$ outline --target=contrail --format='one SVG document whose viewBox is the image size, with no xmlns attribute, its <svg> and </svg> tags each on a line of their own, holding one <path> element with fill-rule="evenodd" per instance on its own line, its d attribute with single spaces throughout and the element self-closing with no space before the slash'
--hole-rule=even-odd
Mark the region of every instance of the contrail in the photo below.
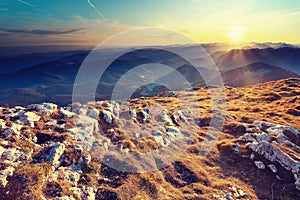
<svg viewBox="0 0 300 200">
<path fill-rule="evenodd" d="M 104 18 L 103 14 L 89 1 L 91 0 L 87 0 L 88 4 L 93 8 L 94 8 L 97 13 L 103 18 Z"/>
<path fill-rule="evenodd" d="M 35 6 L 27 2 L 20 0 L 16 0 L 19 2 L 29 6 L 35 8 Z"/>
</svg>

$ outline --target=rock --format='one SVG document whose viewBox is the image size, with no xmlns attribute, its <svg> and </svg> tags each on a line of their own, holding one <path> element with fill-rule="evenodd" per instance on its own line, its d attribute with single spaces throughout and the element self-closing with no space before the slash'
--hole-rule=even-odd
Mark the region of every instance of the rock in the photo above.
<svg viewBox="0 0 300 200">
<path fill-rule="evenodd" d="M 153 136 L 163 136 L 165 135 L 161 132 L 159 131 L 155 131 L 151 134 L 153 134 Z"/>
<path fill-rule="evenodd" d="M 271 123 L 264 121 L 254 121 L 253 124 L 254 125 L 259 129 L 264 130 L 268 128 L 276 126 L 276 124 Z"/>
<path fill-rule="evenodd" d="M 260 133 L 256 135 L 256 140 L 260 142 L 261 141 L 269 141 L 267 142 L 271 141 L 272 138 L 269 134 L 265 133 Z"/>
<path fill-rule="evenodd" d="M 68 129 L 68 131 L 73 139 L 74 140 L 81 144 L 83 147 L 89 151 L 92 147 L 94 142 L 95 142 L 95 136 L 93 135 L 99 134 L 99 124 L 97 120 L 93 118 L 86 116 L 76 115 L 74 118 L 76 123 L 74 128 Z"/>
<path fill-rule="evenodd" d="M 69 111 L 62 108 L 61 107 L 60 112 L 63 116 L 65 118 L 70 118 L 76 115 L 74 112 Z"/>
<path fill-rule="evenodd" d="M 2 155 L 5 150 L 5 148 L 1 146 L 0 147 L 0 159 Z"/>
<path fill-rule="evenodd" d="M 102 117 L 106 123 L 111 124 L 113 122 L 114 118 L 113 114 L 109 111 L 108 110 L 104 110 L 100 113 L 102 113 L 103 117 Z"/>
<path fill-rule="evenodd" d="M 83 152 L 83 147 L 81 145 L 77 144 L 74 146 L 74 150 L 78 152 Z"/>
<path fill-rule="evenodd" d="M 76 113 L 79 115 L 87 115 L 87 111 L 88 112 L 86 108 L 85 108 L 82 107 L 78 109 Z"/>
<path fill-rule="evenodd" d="M 247 142 L 247 147 L 256 153 L 262 156 L 273 163 L 278 162 L 286 171 L 291 171 L 294 177 L 296 184 L 300 176 L 300 162 L 295 159 L 295 155 L 290 152 L 300 152 L 300 147 L 296 144 L 292 142 L 299 136 L 299 131 L 293 127 L 281 125 L 270 123 L 263 121 L 256 121 L 253 123 L 256 127 L 258 133 L 247 133 L 242 136 L 237 140 L 240 142 Z M 269 163 L 268 167 L 273 173 L 277 173 L 278 170 L 275 165 Z M 256 166 L 261 169 L 265 168 L 265 167 L 261 161 L 255 161 Z M 255 135 L 255 139 L 253 141 L 252 135 Z M 254 159 L 254 157 L 251 158 Z"/>
<path fill-rule="evenodd" d="M 2 154 L 2 158 L 5 158 L 5 160 L 12 161 L 12 162 L 16 162 L 20 157 L 23 153 L 23 152 L 15 148 L 11 148 L 12 147 L 5 149 L 5 150 Z"/>
<path fill-rule="evenodd" d="M 29 112 L 23 111 L 19 113 L 18 112 L 19 120 L 17 120 L 17 122 L 23 124 L 27 124 L 31 126 L 32 127 L 34 127 L 34 122 L 36 122 L 40 120 L 40 116 L 39 116 L 33 112 Z"/>
<path fill-rule="evenodd" d="M 32 104 L 28 106 L 28 107 L 36 110 L 41 112 L 45 115 L 49 115 L 53 113 L 55 111 L 56 111 L 58 106 L 56 104 L 50 103 L 44 103 L 40 104 Z"/>
<path fill-rule="evenodd" d="M 136 119 L 141 123 L 146 123 L 146 119 L 147 120 L 149 116 L 148 113 L 143 110 L 138 110 L 140 111 L 137 111 L 136 115 Z"/>
<path fill-rule="evenodd" d="M 43 156 L 46 160 L 47 161 L 51 163 L 55 168 L 59 167 L 61 163 L 60 159 L 63 154 L 65 150 L 65 145 L 62 143 L 56 143 L 49 147 L 49 151 L 45 154 Z"/>
<path fill-rule="evenodd" d="M 274 173 L 277 173 L 277 169 L 275 165 L 271 164 L 268 165 L 268 166 L 270 170 Z"/>
<path fill-rule="evenodd" d="M 180 131 L 177 127 L 173 126 L 166 126 L 165 129 L 166 127 L 166 132 L 171 133 L 180 133 Z"/>
<path fill-rule="evenodd" d="M 134 121 L 138 120 L 137 119 L 137 115 L 135 110 L 133 109 L 131 110 L 129 110 L 130 119 Z"/>
<path fill-rule="evenodd" d="M 232 144 L 233 149 L 235 152 L 239 152 L 239 146 L 236 144 Z"/>
<path fill-rule="evenodd" d="M 59 200 L 75 200 L 75 198 L 71 196 L 63 196 L 61 197 L 57 197 L 54 199 Z"/>
<path fill-rule="evenodd" d="M 176 110 L 172 113 L 175 115 L 179 116 L 180 121 L 184 123 L 188 123 L 188 121 L 186 117 L 185 118 L 185 114 L 184 116 L 183 114 L 180 110 Z"/>
<path fill-rule="evenodd" d="M 253 160 L 255 158 L 255 154 L 252 153 L 250 156 L 250 159 Z"/>
<path fill-rule="evenodd" d="M 277 175 L 275 176 L 277 180 L 281 180 L 283 179 L 279 176 Z"/>
<path fill-rule="evenodd" d="M 254 161 L 254 163 L 258 169 L 265 169 L 265 164 L 261 161 Z"/>
<path fill-rule="evenodd" d="M 247 133 L 243 135 L 238 138 L 238 141 L 241 142 L 245 143 L 257 141 L 256 140 L 254 137 L 252 137 L 251 133 Z"/>
<path fill-rule="evenodd" d="M 2 135 L 6 137 L 7 137 L 13 134 L 14 133 L 13 129 L 9 128 L 5 129 L 1 134 Z"/>
<path fill-rule="evenodd" d="M 82 171 L 81 171 L 74 167 L 59 167 L 57 171 L 55 171 L 51 178 L 55 180 L 58 179 L 60 179 L 67 182 L 68 183 L 73 187 L 76 187 L 81 175 Z"/>
<path fill-rule="evenodd" d="M 95 189 L 91 187 L 85 187 L 85 185 L 82 189 L 82 193 L 81 198 L 83 200 L 95 200 L 96 196 L 95 198 Z"/>
<path fill-rule="evenodd" d="M 91 162 L 92 158 L 90 154 L 88 154 L 83 157 L 83 161 L 86 166 L 89 166 L 90 162 Z"/>
<path fill-rule="evenodd" d="M 106 141 L 105 143 L 104 141 L 103 146 L 106 152 L 107 150 L 108 152 L 109 146 L 107 142 Z"/>
<path fill-rule="evenodd" d="M 113 105 L 113 113 L 116 118 L 118 118 L 119 117 L 120 105 L 117 103 L 113 101 L 112 103 Z"/>
<path fill-rule="evenodd" d="M 160 114 L 161 119 L 169 125 L 173 125 L 173 121 L 172 120 L 168 114 L 167 110 L 163 110 Z"/>
<path fill-rule="evenodd" d="M 15 168 L 10 166 L 6 168 L 5 169 L 0 171 L 0 188 L 3 187 L 5 187 L 7 184 L 8 183 L 7 178 L 8 176 L 12 176 L 15 169 Z"/>
<path fill-rule="evenodd" d="M 100 112 L 98 109 L 94 108 L 90 110 L 87 114 L 87 116 L 97 119 L 96 118 L 99 116 Z"/>
<path fill-rule="evenodd" d="M 44 125 L 45 126 L 55 126 L 57 124 L 57 120 L 51 120 L 47 121 Z"/>
</svg>

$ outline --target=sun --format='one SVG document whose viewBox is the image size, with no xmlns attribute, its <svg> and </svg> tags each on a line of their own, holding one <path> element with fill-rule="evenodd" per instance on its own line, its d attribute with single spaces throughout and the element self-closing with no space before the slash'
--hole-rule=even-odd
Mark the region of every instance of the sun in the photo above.
<svg viewBox="0 0 300 200">
<path fill-rule="evenodd" d="M 230 29 L 230 33 L 229 31 L 228 36 L 232 43 L 233 42 L 240 42 L 243 36 L 244 32 L 244 28 L 240 27 L 233 27 Z"/>
</svg>

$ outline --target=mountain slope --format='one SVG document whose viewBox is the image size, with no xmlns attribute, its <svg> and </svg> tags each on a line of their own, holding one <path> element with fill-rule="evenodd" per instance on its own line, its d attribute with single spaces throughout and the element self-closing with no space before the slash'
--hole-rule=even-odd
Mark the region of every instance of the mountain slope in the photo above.
<svg viewBox="0 0 300 200">
<path fill-rule="evenodd" d="M 0 108 L 0 199 L 94 199 L 98 200 L 109 199 L 140 199 L 157 200 L 170 199 L 179 200 L 186 199 L 191 200 L 202 199 L 207 200 L 240 199 L 244 200 L 271 199 L 275 197 L 279 199 L 292 200 L 300 198 L 299 150 L 300 110 L 300 79 L 295 78 L 269 82 L 252 86 L 237 88 L 226 87 L 226 111 L 223 115 L 213 111 L 208 88 L 200 88 L 194 91 L 177 92 L 175 96 L 161 95 L 149 98 L 136 98 L 125 104 L 120 105 L 115 102 L 104 101 L 70 105 L 71 107 L 59 107 L 55 104 L 47 103 L 25 107 L 12 107 Z M 210 128 L 210 121 L 215 118 L 225 120 L 223 129 Z M 212 148 L 206 156 L 200 154 L 206 138 L 217 143 L 209 143 Z M 135 173 L 139 166 L 152 167 L 151 171 Z M 144 158 L 148 156 L 151 152 L 155 159 L 151 162 L 145 162 Z M 155 157 L 155 152 L 163 152 L 162 157 Z M 180 104 L 179 98 L 185 99 L 184 105 Z M 135 114 L 125 115 L 129 109 Z M 197 123 L 195 127 L 190 128 L 193 123 Z M 174 144 L 176 148 L 168 148 Z M 175 159 L 169 163 L 169 158 Z M 218 99 L 220 103 L 225 99 Z"/>
<path fill-rule="evenodd" d="M 248 65 L 227 71 L 222 73 L 222 77 L 225 85 L 236 87 L 251 85 L 255 85 L 254 84 L 266 82 L 274 80 L 278 80 L 286 78 L 296 77 L 300 77 L 300 75 L 288 70 L 261 62 L 256 62 L 258 63 L 252 63 Z"/>
<path fill-rule="evenodd" d="M 222 55 L 217 55 L 213 58 L 221 71 L 225 71 L 233 69 L 237 67 L 244 66 L 252 63 L 259 62 L 264 62 L 268 64 L 282 67 L 282 68 L 290 70 L 296 73 L 300 74 L 300 48 L 296 48 L 284 47 L 285 48 L 272 49 L 274 48 L 258 49 L 259 48 L 252 49 L 235 49 L 228 52 Z"/>
</svg>

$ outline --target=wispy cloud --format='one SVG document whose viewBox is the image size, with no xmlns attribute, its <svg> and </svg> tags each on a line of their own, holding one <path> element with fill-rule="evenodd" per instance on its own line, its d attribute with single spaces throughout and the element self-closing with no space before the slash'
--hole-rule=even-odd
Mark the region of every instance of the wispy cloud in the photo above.
<svg viewBox="0 0 300 200">
<path fill-rule="evenodd" d="M 9 11 L 9 9 L 7 8 L 0 8 L 0 11 Z"/>
<path fill-rule="evenodd" d="M 31 7 L 35 8 L 35 6 L 29 3 L 22 0 L 15 0 L 17 1 Z"/>
<path fill-rule="evenodd" d="M 103 19 L 104 17 L 104 15 L 92 4 L 90 0 L 87 0 L 88 4 L 99 14 Z"/>
<path fill-rule="evenodd" d="M 0 29 L 0 32 L 5 33 L 25 34 L 38 35 L 59 35 L 68 34 L 81 31 L 85 29 L 81 28 L 78 28 L 80 29 L 74 29 L 66 30 L 60 31 L 62 30 L 50 30 L 36 29 L 32 30 L 16 29 Z"/>
</svg>

